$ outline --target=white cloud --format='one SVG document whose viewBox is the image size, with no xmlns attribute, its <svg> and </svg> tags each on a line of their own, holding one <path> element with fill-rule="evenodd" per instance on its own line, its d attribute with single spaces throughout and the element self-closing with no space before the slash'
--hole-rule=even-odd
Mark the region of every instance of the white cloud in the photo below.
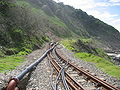
<svg viewBox="0 0 120 90">
<path fill-rule="evenodd" d="M 116 6 L 120 5 L 120 3 L 115 3 L 111 2 L 113 3 L 107 2 L 98 2 L 97 4 L 96 2 L 96 7 L 100 6 L 101 7 L 105 7 L 112 6 Z"/>
<path fill-rule="evenodd" d="M 64 2 L 64 4 L 70 5 L 73 6 L 78 9 L 78 8 L 82 8 L 80 9 L 84 10 L 96 7 L 94 0 L 53 0 L 55 1 L 59 2 L 57 1 Z"/>
<path fill-rule="evenodd" d="M 110 3 L 100 2 L 95 4 L 97 5 L 95 6 L 110 6 Z"/>
<path fill-rule="evenodd" d="M 120 0 L 111 0 L 108 2 L 120 2 Z"/>
<path fill-rule="evenodd" d="M 95 17 L 100 19 L 103 20 L 110 21 L 108 20 L 113 20 L 114 18 L 115 17 L 119 15 L 113 14 L 115 15 L 108 13 L 110 12 L 103 11 L 105 12 L 101 12 L 96 10 L 89 10 L 87 13 L 90 15 L 94 15 Z"/>
<path fill-rule="evenodd" d="M 120 18 L 118 19 L 117 19 L 110 21 L 110 25 L 114 26 L 114 27 L 120 31 Z"/>
<path fill-rule="evenodd" d="M 112 6 L 116 6 L 120 5 L 120 0 L 109 0 L 110 5 Z"/>
<path fill-rule="evenodd" d="M 120 19 L 117 19 L 112 22 L 116 23 L 120 22 Z"/>
<path fill-rule="evenodd" d="M 107 6 L 113 6 L 120 5 L 120 0 L 111 0 L 108 2 L 96 2 L 96 0 L 55 0 L 53 1 L 60 2 L 65 2 L 63 3 L 69 5 L 73 6 L 78 9 L 78 8 L 82 8 L 80 9 L 85 10 L 97 7 L 102 6 L 100 7 Z"/>
</svg>

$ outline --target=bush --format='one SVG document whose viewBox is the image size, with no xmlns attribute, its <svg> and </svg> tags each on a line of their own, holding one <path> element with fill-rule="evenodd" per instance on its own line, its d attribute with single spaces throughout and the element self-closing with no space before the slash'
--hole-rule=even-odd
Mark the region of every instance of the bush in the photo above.
<svg viewBox="0 0 120 90">
<path fill-rule="evenodd" d="M 67 40 L 62 40 L 61 43 L 62 44 L 68 49 L 71 50 L 75 50 L 74 46 L 72 45 L 77 41 L 73 40 L 69 40 L 65 39 Z"/>
<path fill-rule="evenodd" d="M 27 55 L 29 54 L 25 51 L 21 51 L 16 55 Z"/>
<path fill-rule="evenodd" d="M 0 53 L 0 57 L 4 57 L 4 54 L 1 50 Z"/>
<path fill-rule="evenodd" d="M 33 51 L 24 47 L 22 49 L 17 55 L 27 55 Z"/>
</svg>

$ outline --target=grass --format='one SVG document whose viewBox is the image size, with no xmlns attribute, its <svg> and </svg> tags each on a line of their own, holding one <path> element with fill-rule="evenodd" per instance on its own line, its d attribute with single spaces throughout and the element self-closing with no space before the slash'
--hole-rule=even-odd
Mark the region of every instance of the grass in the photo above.
<svg viewBox="0 0 120 90">
<path fill-rule="evenodd" d="M 71 40 L 65 39 L 66 40 L 62 40 L 60 43 L 66 47 L 67 49 L 71 50 L 75 50 L 75 48 L 73 46 L 74 42 L 76 42 L 76 40 L 72 40 L 71 38 Z"/>
<path fill-rule="evenodd" d="M 91 62 L 95 64 L 97 68 L 98 67 L 99 68 L 106 73 L 114 77 L 119 78 L 120 78 L 120 67 L 115 65 L 109 61 L 108 57 L 106 56 L 104 55 L 106 55 L 104 51 L 101 50 L 103 49 L 96 48 L 97 53 L 98 51 L 99 56 L 94 55 L 89 53 L 83 52 L 78 52 L 74 54 L 76 58 L 78 58 L 87 62 Z M 74 45 L 77 40 L 70 39 L 72 40 L 68 39 L 64 39 L 66 40 L 62 40 L 60 43 L 66 47 L 64 48 L 66 48 L 70 50 L 74 50 L 78 51 L 80 50 L 76 50 L 78 49 L 74 47 Z M 87 43 L 91 42 L 93 40 L 89 39 L 82 39 L 82 42 Z"/>
<path fill-rule="evenodd" d="M 38 14 L 45 17 L 46 16 L 47 16 L 44 12 L 44 11 L 39 8 L 35 7 L 29 3 L 25 1 L 17 1 L 16 4 L 18 6 L 25 8 L 27 7 L 28 11 L 30 11 L 35 14 Z"/>
<path fill-rule="evenodd" d="M 13 70 L 14 69 L 24 61 L 24 58 L 20 56 L 6 56 L 8 57 L 0 58 L 0 72 L 6 72 L 10 70 Z"/>
<path fill-rule="evenodd" d="M 67 27 L 60 19 L 55 16 L 56 17 L 50 17 L 49 19 L 53 24 L 63 27 Z"/>
<path fill-rule="evenodd" d="M 39 8 L 37 8 L 35 4 L 35 7 L 33 3 L 31 6 L 31 4 L 25 1 L 20 1 L 18 0 L 16 4 L 19 6 L 26 8 L 24 7 L 26 7 L 30 8 L 28 9 L 32 11 L 30 12 L 33 12 L 35 14 L 39 14 L 39 16 L 41 16 L 45 18 L 48 18 L 49 21 L 54 24 L 62 27 L 67 27 L 60 19 L 55 16 L 53 17 L 48 16 L 44 11 Z"/>
<path fill-rule="evenodd" d="M 10 3 L 9 1 L 0 1 L 0 5 L 5 5 L 13 7 L 16 6 L 14 3 Z"/>
<path fill-rule="evenodd" d="M 25 1 L 19 1 L 17 0 L 17 3 L 15 3 L 19 6 L 25 7 L 26 6 L 30 7 L 31 5 Z"/>
<path fill-rule="evenodd" d="M 75 53 L 75 55 L 76 57 L 85 61 L 94 63 L 97 67 L 101 69 L 108 74 L 114 77 L 120 78 L 120 67 L 119 67 L 115 65 L 109 61 L 104 59 L 105 58 L 101 58 L 101 57 L 86 53 Z"/>
<path fill-rule="evenodd" d="M 79 40 L 83 41 L 81 42 L 87 43 L 91 43 L 92 41 L 92 39 L 91 38 L 87 38 L 87 39 L 84 38 Z"/>
</svg>

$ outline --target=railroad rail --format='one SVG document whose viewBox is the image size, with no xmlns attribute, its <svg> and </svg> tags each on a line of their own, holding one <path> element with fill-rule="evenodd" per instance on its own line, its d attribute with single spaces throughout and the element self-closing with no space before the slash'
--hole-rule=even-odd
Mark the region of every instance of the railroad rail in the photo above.
<svg viewBox="0 0 120 90">
<path fill-rule="evenodd" d="M 49 53 L 56 47 L 57 43 L 53 45 L 52 43 L 52 47 L 47 50 L 46 49 L 46 53 L 45 51 L 44 54 L 38 59 L 33 63 L 30 65 L 18 75 L 15 77 L 14 77 L 11 79 L 10 80 L 8 83 L 8 84 L 5 88 L 5 90 L 19 90 L 19 87 L 18 89 L 17 84 L 21 81 L 19 80 L 23 80 L 22 79 L 26 74 L 30 72 L 37 67 L 37 66 L 47 55 Z"/>
<path fill-rule="evenodd" d="M 91 81 L 95 83 L 95 87 L 97 88 L 102 87 L 103 89 L 110 90 L 117 90 L 119 89 L 115 87 L 100 79 L 91 74 L 87 71 L 85 71 L 85 70 L 74 65 L 73 63 L 69 62 L 68 62 L 70 66 L 74 68 L 74 70 L 76 70 L 79 74 L 80 76 L 82 74 L 85 78 L 86 79 L 89 81 Z M 69 60 L 67 60 L 60 54 L 60 50 L 59 53 L 57 49 L 55 49 L 55 52 L 58 57 L 62 59 L 60 60 L 64 60 L 62 61 L 66 62 Z M 89 89 L 90 89 L 90 88 L 89 87 Z"/>
<path fill-rule="evenodd" d="M 17 88 L 17 84 L 20 83 L 20 79 L 21 81 L 23 77 L 28 73 L 37 67 L 38 64 L 46 57 L 48 57 L 50 64 L 52 67 L 54 71 L 55 72 L 51 74 L 54 76 L 55 74 L 56 78 L 54 82 L 54 85 L 51 85 L 53 90 L 59 90 L 58 87 L 58 86 L 61 87 L 61 90 L 91 90 L 119 90 L 119 89 L 109 84 L 103 80 L 102 80 L 95 76 L 90 73 L 82 68 L 77 66 L 71 62 L 66 58 L 65 59 L 65 55 L 63 55 L 61 51 L 57 48 L 55 47 L 59 44 L 57 43 L 52 43 L 50 44 L 49 45 L 49 49 L 47 50 L 46 51 L 41 57 L 29 66 L 18 75 L 17 76 L 12 78 L 8 83 L 7 88 L 6 86 L 5 90 L 19 90 L 19 88 Z"/>
<path fill-rule="evenodd" d="M 119 89 L 111 85 L 103 80 L 102 80 L 95 76 L 90 73 L 82 68 L 77 66 L 74 64 L 70 62 L 64 57 L 65 56 L 61 54 L 60 50 L 55 48 L 53 51 L 54 52 L 50 52 L 48 57 L 50 61 L 50 62 L 55 70 L 58 72 L 56 73 L 60 73 L 60 71 L 62 68 L 62 67 L 66 65 L 66 67 L 64 71 L 66 81 L 70 89 L 71 90 L 119 90 Z M 91 84 L 88 86 L 86 86 L 82 83 L 87 83 Z M 77 80 L 75 79 L 77 76 Z M 71 72 L 73 73 L 70 73 Z"/>
<path fill-rule="evenodd" d="M 69 87 L 68 88 L 71 88 L 73 90 L 80 90 L 78 89 L 84 90 L 82 86 L 79 84 L 73 79 L 72 78 L 67 72 L 63 72 L 65 73 L 65 78 L 67 82 L 69 85 Z M 50 62 L 56 71 L 59 73 L 62 68 L 56 61 L 54 57 L 53 57 L 50 53 L 48 57 L 50 61 Z M 64 89 L 66 90 L 66 88 Z M 63 80 L 63 82 L 64 82 L 64 81 Z M 68 89 L 67 89 L 67 90 L 68 90 Z"/>
</svg>

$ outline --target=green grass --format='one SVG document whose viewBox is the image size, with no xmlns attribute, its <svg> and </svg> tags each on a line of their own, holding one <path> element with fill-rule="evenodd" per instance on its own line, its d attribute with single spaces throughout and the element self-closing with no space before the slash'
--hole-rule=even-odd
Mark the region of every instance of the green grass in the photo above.
<svg viewBox="0 0 120 90">
<path fill-rule="evenodd" d="M 25 7 L 26 6 L 30 7 L 31 6 L 28 2 L 24 1 L 19 1 L 17 0 L 16 4 L 19 6 Z"/>
<path fill-rule="evenodd" d="M 55 16 L 56 17 L 49 17 L 50 22 L 51 22 L 56 25 L 63 27 L 67 27 L 60 19 Z"/>
<path fill-rule="evenodd" d="M 17 6 L 13 3 L 9 3 L 8 1 L 0 1 L 0 5 L 6 5 L 12 7 Z"/>
<path fill-rule="evenodd" d="M 120 78 L 120 67 L 115 65 L 109 61 L 109 60 L 105 53 L 102 49 L 96 48 L 96 52 L 97 51 L 99 56 L 94 55 L 89 53 L 83 52 L 76 53 L 74 54 L 75 56 L 76 57 L 80 59 L 85 61 L 94 63 L 96 66 L 97 67 L 99 68 L 106 73 L 114 77 Z M 74 47 L 74 45 L 77 40 L 70 39 L 72 40 L 68 39 L 64 39 L 66 40 L 62 40 L 60 43 L 65 46 L 65 48 L 69 49 L 70 50 L 74 50 L 78 51 L 80 50 L 76 50 L 78 49 Z M 93 40 L 89 39 L 82 39 L 81 38 L 82 42 L 87 43 L 91 42 Z"/>
<path fill-rule="evenodd" d="M 87 43 L 91 43 L 92 41 L 92 39 L 90 38 L 86 38 L 88 39 L 84 38 L 79 40 L 83 41 L 81 42 Z"/>
<path fill-rule="evenodd" d="M 70 39 L 72 40 L 64 39 L 66 40 L 62 40 L 60 43 L 66 47 L 67 49 L 71 50 L 75 50 L 75 47 L 74 49 L 73 44 L 77 41 L 75 40 L 74 40 Z"/>
<path fill-rule="evenodd" d="M 25 1 L 17 1 L 16 5 L 17 4 L 19 6 L 24 7 L 28 7 L 29 9 L 29 11 L 30 9 L 32 13 L 33 12 L 35 14 L 39 14 L 39 16 L 42 16 L 44 18 L 48 18 L 49 21 L 54 24 L 58 26 L 65 27 L 67 27 L 60 19 L 55 16 L 53 17 L 47 15 L 44 11 L 39 8 L 35 7 L 29 3 Z"/>
<path fill-rule="evenodd" d="M 0 72 L 7 72 L 9 70 L 13 70 L 14 69 L 24 61 L 24 58 L 19 56 L 6 56 L 8 57 L 0 58 Z"/>
<path fill-rule="evenodd" d="M 43 10 L 42 10 L 39 8 L 34 7 L 29 3 L 25 1 L 18 1 L 17 0 L 16 5 L 23 7 L 24 9 L 26 7 L 30 9 L 27 9 L 32 11 L 30 12 L 34 12 L 33 13 L 46 16 L 46 15 Z"/>
<path fill-rule="evenodd" d="M 75 55 L 76 57 L 85 61 L 94 63 L 96 66 L 108 74 L 114 77 L 120 78 L 120 67 L 119 67 L 115 65 L 109 61 L 104 59 L 105 58 L 101 58 L 101 57 L 86 53 L 75 53 Z"/>
<path fill-rule="evenodd" d="M 3 57 L 4 55 L 5 54 L 1 51 L 3 50 L 0 50 L 0 57 Z"/>
</svg>

